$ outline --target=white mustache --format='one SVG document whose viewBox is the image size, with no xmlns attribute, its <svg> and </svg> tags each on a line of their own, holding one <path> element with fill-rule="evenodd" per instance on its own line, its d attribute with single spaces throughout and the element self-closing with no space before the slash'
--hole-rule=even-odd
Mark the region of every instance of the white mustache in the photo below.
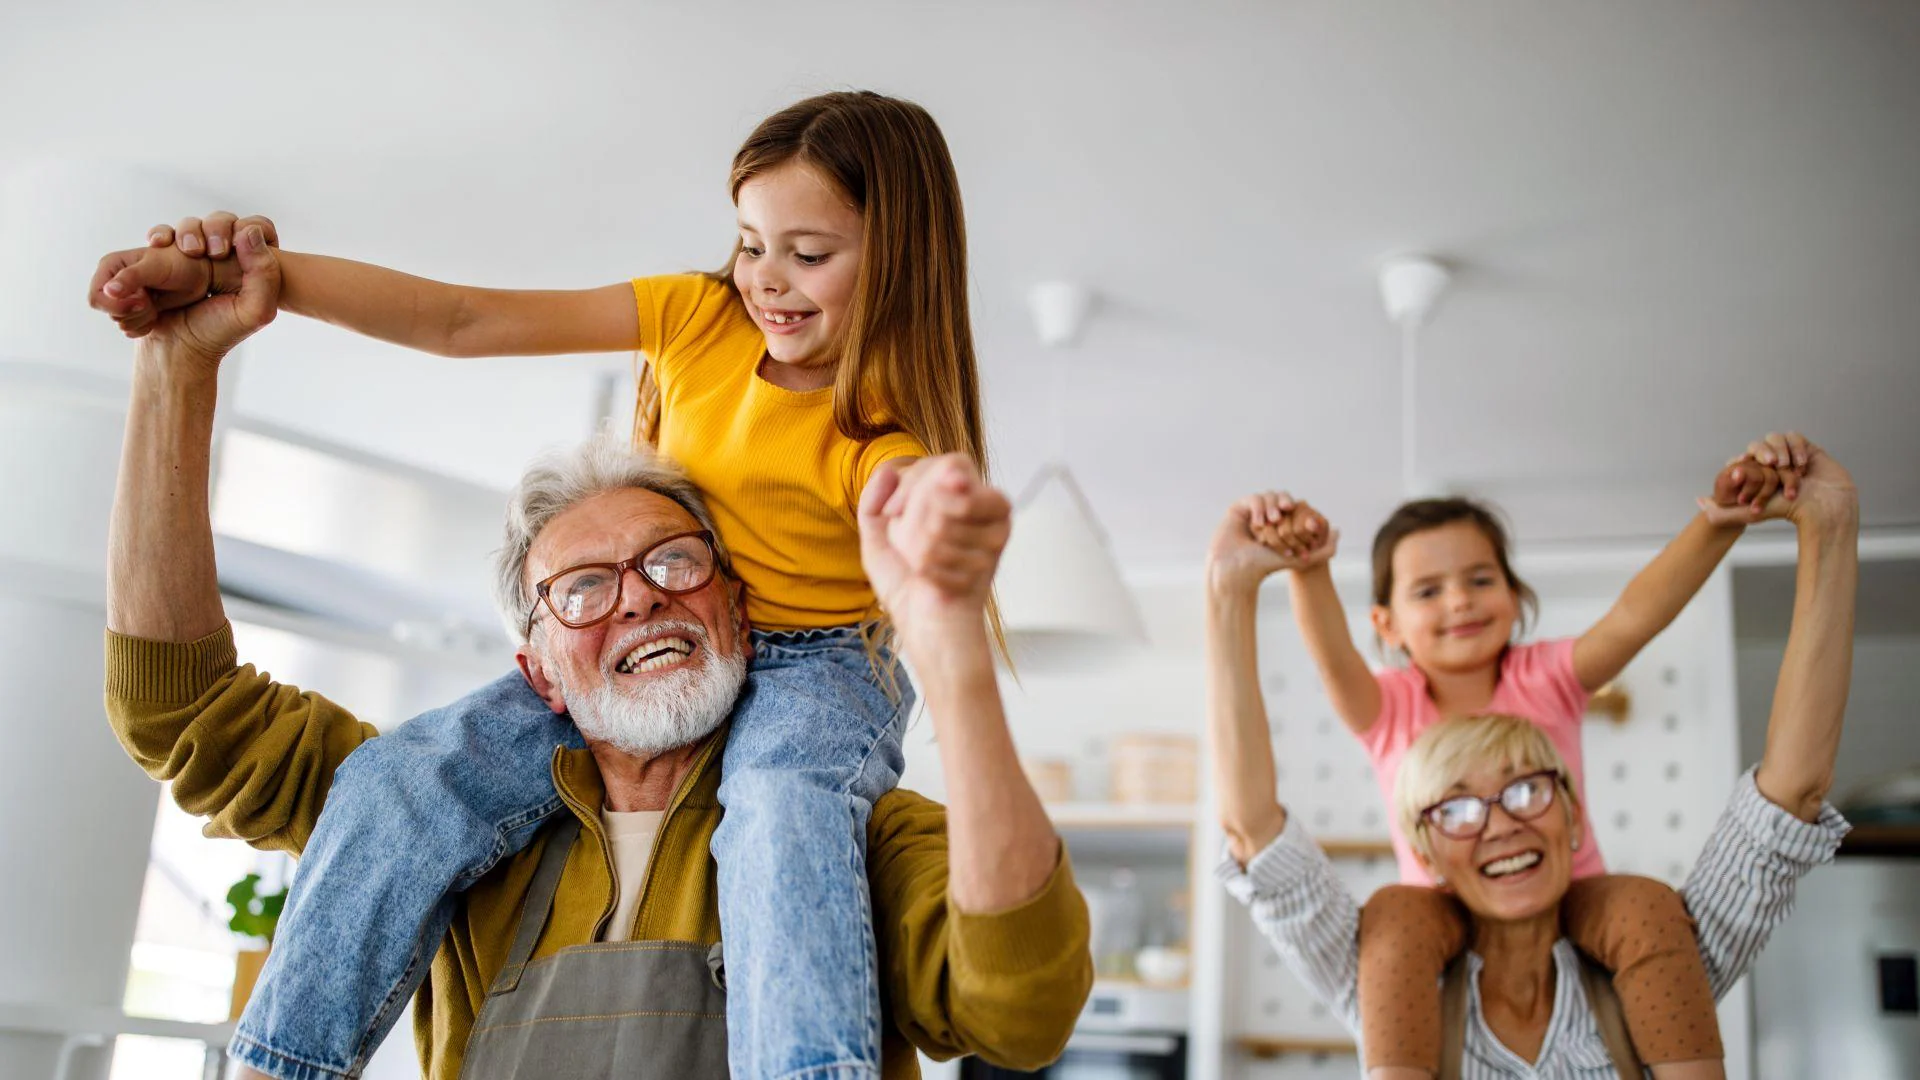
<svg viewBox="0 0 1920 1080">
<path fill-rule="evenodd" d="M 643 641 L 666 636 L 681 636 L 693 641 L 700 650 L 707 650 L 710 641 L 706 628 L 698 623 L 681 620 L 662 620 L 637 626 L 620 635 L 612 649 L 607 650 L 601 664 L 602 675 L 611 677 L 614 673 L 614 667 Z"/>
</svg>

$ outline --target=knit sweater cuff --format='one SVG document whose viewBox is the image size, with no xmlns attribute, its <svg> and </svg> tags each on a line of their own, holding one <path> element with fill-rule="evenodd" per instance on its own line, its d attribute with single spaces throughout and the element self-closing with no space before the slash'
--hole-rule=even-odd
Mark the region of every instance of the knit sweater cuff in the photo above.
<svg viewBox="0 0 1920 1080">
<path fill-rule="evenodd" d="M 162 704 L 181 704 L 194 702 L 222 676 L 237 666 L 237 656 L 230 624 L 192 642 L 184 643 L 154 641 L 106 631 L 106 695 L 114 699 Z"/>
<path fill-rule="evenodd" d="M 1062 844 L 1058 863 L 1040 893 L 1015 907 L 992 913 L 967 913 L 954 907 L 952 929 L 955 961 L 983 975 L 1016 976 L 1032 972 L 1041 958 L 1087 951 L 1088 917 L 1085 899 L 1075 884 L 1067 851 Z"/>
</svg>

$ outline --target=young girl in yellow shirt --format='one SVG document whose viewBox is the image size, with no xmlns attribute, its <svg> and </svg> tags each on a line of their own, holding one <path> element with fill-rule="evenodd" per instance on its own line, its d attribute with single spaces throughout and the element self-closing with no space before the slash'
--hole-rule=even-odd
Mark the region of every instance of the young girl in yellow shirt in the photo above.
<svg viewBox="0 0 1920 1080">
<path fill-rule="evenodd" d="M 874 800 L 897 783 L 903 764 L 900 735 L 911 692 L 895 673 L 876 599 L 861 569 L 855 508 L 874 473 L 929 454 L 966 453 L 985 471 L 979 388 L 967 304 L 964 222 L 955 170 L 934 119 L 911 103 L 861 91 L 812 97 L 764 120 L 736 155 L 730 180 L 740 231 L 726 271 L 646 278 L 584 291 L 505 291 L 452 286 L 348 261 L 282 251 L 282 308 L 443 356 L 535 355 L 638 349 L 643 355 L 635 435 L 678 462 L 704 494 L 745 593 L 756 653 L 725 745 L 722 822 L 714 839 L 725 950 L 731 1071 L 738 1077 L 877 1076 L 880 1044 L 876 955 L 865 873 L 865 826 Z M 265 979 L 236 1030 L 235 1057 L 274 1076 L 357 1073 L 424 975 L 452 911 L 455 893 L 525 842 L 560 804 L 548 772 L 552 747 L 581 737 L 514 673 L 459 703 L 424 715 L 359 750 L 337 773 L 326 813 L 308 846 Z M 137 336 L 157 315 L 217 288 L 236 236 L 255 227 L 274 240 L 270 221 L 215 215 L 156 230 L 152 248 L 103 259 L 92 301 Z M 670 693 L 702 665 L 702 644 L 683 631 L 639 641 L 632 656 L 606 656 L 611 679 Z M 614 613 L 566 603 L 568 580 L 551 582 L 516 629 L 523 641 Z M 527 599 L 526 582 L 501 581 L 505 596 Z"/>
</svg>

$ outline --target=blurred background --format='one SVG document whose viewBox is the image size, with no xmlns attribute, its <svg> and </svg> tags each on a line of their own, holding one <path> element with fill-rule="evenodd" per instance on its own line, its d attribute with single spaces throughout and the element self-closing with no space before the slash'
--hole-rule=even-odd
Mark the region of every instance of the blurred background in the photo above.
<svg viewBox="0 0 1920 1080">
<path fill-rule="evenodd" d="M 1909 3 L 1028 2 L 285 5 L 100 3 L 0 9 L 0 669 L 13 687 L 0 721 L 0 1077 L 198 1077 L 217 1066 L 240 955 L 264 944 L 229 929 L 228 889 L 250 873 L 270 893 L 293 873 L 287 861 L 205 838 L 119 750 L 100 714 L 103 547 L 132 350 L 81 298 L 96 259 L 162 222 L 218 208 L 272 216 L 286 245 L 484 286 L 577 287 L 721 264 L 734 238 L 726 171 L 736 146 L 767 113 L 823 89 L 870 88 L 920 101 L 944 127 L 967 201 L 974 315 L 995 477 L 1021 504 L 1003 586 L 1023 664 L 1005 684 L 1020 746 L 1073 848 L 1096 909 L 1101 989 L 1058 1075 L 1353 1076 L 1345 1034 L 1311 1004 L 1205 875 L 1218 849 L 1202 778 L 1199 584 L 1206 539 L 1232 498 L 1271 487 L 1312 498 L 1347 535 L 1336 576 L 1363 627 L 1366 540 L 1393 505 L 1416 490 L 1476 493 L 1507 512 L 1553 633 L 1577 633 L 1689 514 L 1720 464 L 1768 429 L 1808 431 L 1851 468 L 1862 492 L 1864 566 L 1855 689 L 1836 793 L 1864 826 L 1723 1011 L 1732 1076 L 1920 1076 L 1920 1017 L 1915 1014 L 1920 625 L 1920 9 Z M 534 453 L 631 415 L 635 355 L 458 361 L 421 356 L 288 316 L 247 344 L 225 371 L 214 494 L 222 575 L 243 658 L 389 726 L 482 682 L 508 663 L 484 579 L 504 493 Z M 1589 725 L 1594 814 L 1614 867 L 1680 881 L 1738 769 L 1757 757 L 1791 601 L 1791 535 L 1755 528 L 1682 619 L 1623 676 L 1618 707 Z M 1262 653 L 1284 796 L 1338 852 L 1357 889 L 1391 879 L 1380 806 L 1301 656 L 1280 587 L 1267 596 Z M 1451 282 L 1417 336 L 1382 310 L 1379 269 L 1407 252 L 1436 256 Z M 938 751 L 922 719 L 911 736 L 909 784 L 939 794 Z M 417 1072 L 404 1023 L 368 1075 Z M 1076 319 L 1064 343 L 1045 337 L 1063 296 Z"/>
</svg>

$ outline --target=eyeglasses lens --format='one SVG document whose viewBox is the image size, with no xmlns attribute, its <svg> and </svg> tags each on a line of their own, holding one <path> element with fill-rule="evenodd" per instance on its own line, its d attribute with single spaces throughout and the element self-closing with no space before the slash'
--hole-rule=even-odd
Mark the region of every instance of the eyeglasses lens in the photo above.
<svg viewBox="0 0 1920 1080">
<path fill-rule="evenodd" d="M 1477 835 L 1484 826 L 1488 809 L 1478 798 L 1460 797 L 1440 803 L 1432 812 L 1432 819 L 1436 828 L 1444 834 L 1456 838 L 1464 838 Z"/>
<path fill-rule="evenodd" d="M 1552 801 L 1554 778 L 1547 776 L 1536 776 L 1520 779 L 1501 791 L 1500 801 L 1504 809 L 1516 818 L 1529 819 L 1542 813 Z"/>
<path fill-rule="evenodd" d="M 713 558 L 711 550 L 701 537 L 679 537 L 652 549 L 646 554 L 643 565 L 643 572 L 648 579 L 663 590 L 675 592 L 691 590 L 705 584 L 713 572 Z"/>
</svg>

